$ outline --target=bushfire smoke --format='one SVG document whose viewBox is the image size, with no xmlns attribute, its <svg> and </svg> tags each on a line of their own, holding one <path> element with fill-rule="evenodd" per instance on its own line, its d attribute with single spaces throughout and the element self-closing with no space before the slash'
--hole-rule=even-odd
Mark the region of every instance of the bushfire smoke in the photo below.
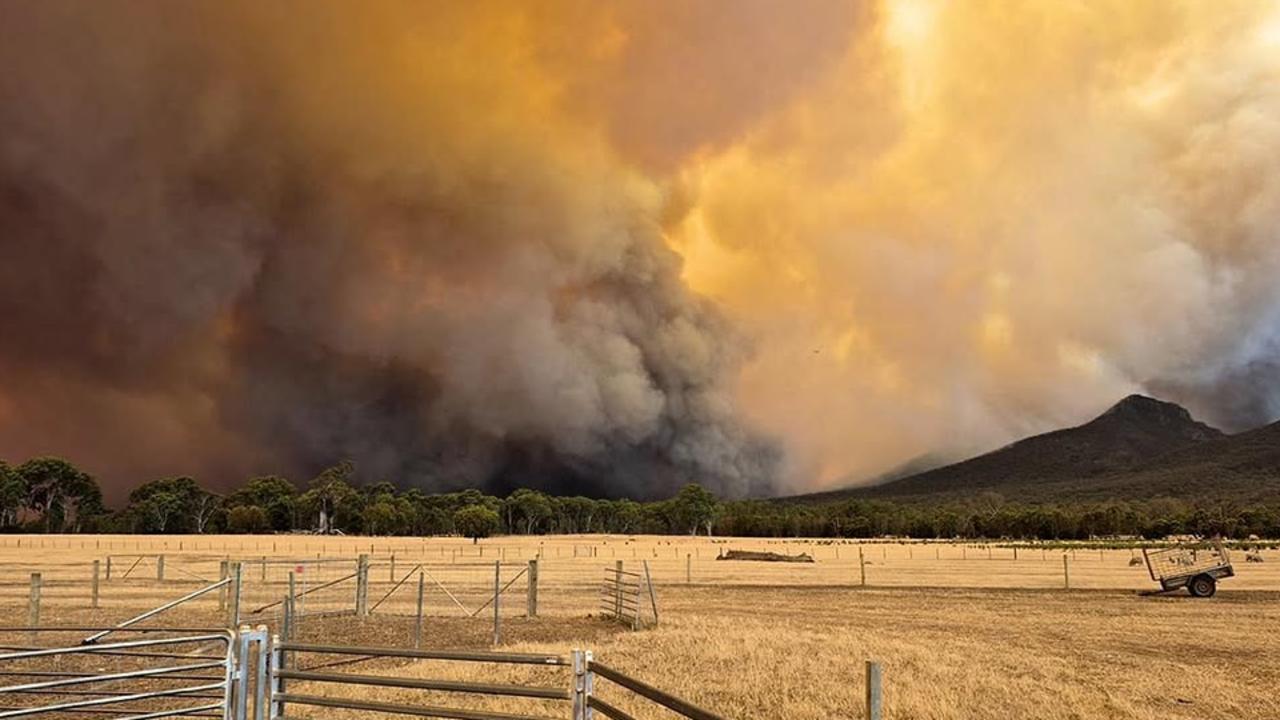
<svg viewBox="0 0 1280 720">
<path fill-rule="evenodd" d="M 119 490 L 160 474 L 191 473 L 215 485 L 267 470 L 299 477 L 346 456 L 368 477 L 439 488 L 528 486 L 616 495 L 660 496 L 693 479 L 730 496 L 818 486 L 929 452 L 975 448 L 1084 416 L 1137 387 L 1157 390 L 1232 428 L 1280 416 L 1280 285 L 1280 14 L 1262 3 L 1090 3 L 798 2 L 241 2 L 6 3 L 0 7 L 0 457 L 71 456 Z"/>
</svg>

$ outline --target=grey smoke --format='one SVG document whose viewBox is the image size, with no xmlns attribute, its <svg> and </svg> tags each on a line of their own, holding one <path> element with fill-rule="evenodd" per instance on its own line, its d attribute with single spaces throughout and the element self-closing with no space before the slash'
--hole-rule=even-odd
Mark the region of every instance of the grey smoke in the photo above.
<svg viewBox="0 0 1280 720">
<path fill-rule="evenodd" d="M 0 14 L 0 233 L 0 373 L 0 456 L 61 453 L 106 476 L 112 496 L 153 474 L 183 472 L 225 488 L 251 472 L 281 472 L 300 480 L 340 458 L 353 458 L 362 476 L 439 490 L 478 485 L 500 490 L 520 485 L 594 494 L 660 497 L 693 480 L 732 497 L 767 491 L 776 478 L 780 451 L 740 423 L 728 383 L 750 350 L 711 305 L 688 291 L 658 226 L 665 190 L 618 168 L 605 151 L 536 113 L 540 99 L 519 78 L 525 58 L 482 57 L 452 22 L 469 17 L 478 35 L 491 31 L 483 11 L 461 4 L 422 14 L 412 4 L 380 3 L 354 15 L 343 3 L 258 6 L 252 3 L 6 3 Z"/>
</svg>

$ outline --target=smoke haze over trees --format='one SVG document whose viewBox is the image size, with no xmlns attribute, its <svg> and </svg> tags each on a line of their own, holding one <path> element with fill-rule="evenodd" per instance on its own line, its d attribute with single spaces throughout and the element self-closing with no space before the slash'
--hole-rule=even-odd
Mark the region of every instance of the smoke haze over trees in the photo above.
<svg viewBox="0 0 1280 720">
<path fill-rule="evenodd" d="M 253 477 L 225 496 L 208 491 L 189 477 L 164 478 L 142 484 L 131 493 L 127 504 L 112 512 L 100 504 L 94 479 L 61 458 L 36 458 L 15 468 L 0 462 L 1 532 L 165 533 L 170 534 L 328 532 L 350 535 L 417 536 L 454 535 L 476 539 L 502 534 L 697 534 L 754 537 L 871 538 L 888 536 L 918 538 L 1001 538 L 1061 540 L 1124 536 L 1158 539 L 1173 535 L 1280 538 L 1280 506 L 1224 500 L 1167 498 L 1026 504 L 1007 501 L 997 493 L 985 492 L 966 499 L 922 503 L 859 499 L 721 500 L 697 484 L 686 485 L 670 498 L 649 502 L 553 496 L 522 488 L 501 499 L 474 489 L 445 493 L 425 493 L 417 488 L 399 489 L 388 483 L 361 484 L 353 465 L 345 461 L 322 471 L 303 490 L 281 476 Z"/>
</svg>

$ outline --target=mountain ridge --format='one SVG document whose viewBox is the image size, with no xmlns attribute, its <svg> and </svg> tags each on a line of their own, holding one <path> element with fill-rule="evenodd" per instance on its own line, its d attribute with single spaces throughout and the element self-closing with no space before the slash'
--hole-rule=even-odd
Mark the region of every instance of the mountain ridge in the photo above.
<svg viewBox="0 0 1280 720">
<path fill-rule="evenodd" d="M 1170 497 L 1254 500 L 1280 494 L 1280 422 L 1230 436 L 1194 418 L 1188 410 L 1176 404 L 1141 395 L 1130 395 L 1084 424 L 1031 436 L 984 454 L 877 485 L 851 488 L 795 498 L 800 500 L 879 499 L 913 502 L 956 501 L 990 491 L 1011 501 L 1044 502 Z"/>
</svg>

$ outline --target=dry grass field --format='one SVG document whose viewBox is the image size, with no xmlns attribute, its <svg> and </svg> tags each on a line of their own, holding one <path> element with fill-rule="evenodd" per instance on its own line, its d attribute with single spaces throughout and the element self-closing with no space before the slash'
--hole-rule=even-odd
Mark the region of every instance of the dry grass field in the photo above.
<svg viewBox="0 0 1280 720">
<path fill-rule="evenodd" d="M 477 608 L 493 584 L 493 560 L 504 560 L 503 578 L 511 578 L 540 550 L 540 618 L 525 619 L 523 579 L 504 598 L 504 649 L 563 654 L 575 647 L 591 648 L 598 659 L 733 719 L 861 718 L 863 661 L 874 658 L 885 664 L 886 716 L 894 720 L 1009 718 L 1102 719 L 1232 718 L 1269 720 L 1280 715 L 1280 553 L 1267 551 L 1264 564 L 1237 564 L 1240 576 L 1223 582 L 1217 598 L 1141 597 L 1133 591 L 1151 587 L 1143 567 L 1129 565 L 1129 550 L 1067 552 L 1072 591 L 1063 590 L 1063 552 L 1021 547 L 1016 561 L 1009 546 L 864 543 L 868 586 L 859 588 L 858 545 L 795 541 L 597 537 L 495 538 L 476 545 L 452 539 L 269 537 L 10 537 L 0 538 L 0 601 L 11 618 L 25 618 L 30 571 L 43 573 L 42 623 L 111 623 L 216 578 L 221 559 L 244 560 L 246 610 L 282 597 L 289 568 L 333 579 L 352 572 L 355 555 L 372 552 L 371 603 L 411 576 L 368 620 L 305 617 L 298 627 L 302 639 L 341 643 L 407 645 L 419 565 L 440 582 L 428 588 L 427 647 L 485 647 L 492 618 L 471 618 L 439 588 L 447 588 L 465 608 Z M 599 580 L 618 559 L 631 568 L 647 560 L 657 586 L 661 625 L 634 633 L 594 618 Z M 556 685 L 568 683 L 563 670 L 502 668 L 429 661 L 394 667 L 399 675 L 501 682 L 534 679 Z M 314 691 L 394 702 L 423 701 L 556 716 L 565 713 L 529 700 L 472 701 L 418 691 L 327 686 Z M 813 565 L 716 561 L 720 548 L 807 552 L 817 559 Z M 101 584 L 101 609 L 88 610 L 89 564 L 113 554 L 113 578 Z M 202 625 L 220 620 L 213 598 L 177 610 L 166 622 Z M 598 694 L 646 718 L 675 717 L 627 700 L 602 681 Z M 350 606 L 349 582 L 314 594 L 317 605 Z M 354 718 L 353 712 L 297 708 L 293 717 Z M 165 581 L 155 580 L 154 560 L 136 555 L 165 554 Z M 279 624 L 276 610 L 245 617 L 251 623 Z M 351 672 L 392 672 L 387 663 L 365 663 Z"/>
</svg>

